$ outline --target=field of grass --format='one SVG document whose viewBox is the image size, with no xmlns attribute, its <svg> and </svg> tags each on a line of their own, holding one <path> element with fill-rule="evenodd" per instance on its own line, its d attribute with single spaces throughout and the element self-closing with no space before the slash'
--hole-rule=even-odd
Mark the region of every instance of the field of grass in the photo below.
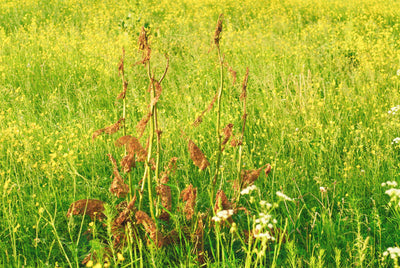
<svg viewBox="0 0 400 268">
<path fill-rule="evenodd" d="M 0 0 L 0 267 L 164 267 L 184 267 L 205 265 L 216 267 L 394 267 L 400 254 L 400 193 L 396 182 L 400 182 L 400 136 L 400 76 L 400 2 L 392 0 L 343 1 L 339 0 L 198 1 L 190 0 L 160 1 Z M 130 149 L 113 145 L 115 140 L 125 135 L 137 137 L 143 146 L 150 140 L 143 163 L 138 161 L 129 173 L 122 172 L 120 161 Z M 104 201 L 104 217 L 89 217 L 86 206 L 66 217 L 71 204 L 84 198 Z M 124 182 L 130 186 L 126 197 L 109 192 L 116 172 L 107 154 L 115 158 Z M 147 33 L 151 56 L 150 63 L 141 64 L 143 51 L 139 50 L 138 39 L 143 27 Z M 104 133 L 92 140 L 94 131 L 113 124 L 123 117 L 125 121 L 120 130 L 110 135 Z M 153 109 L 152 115 L 142 138 L 135 125 Z M 222 93 L 197 127 L 192 124 L 221 90 Z M 233 134 L 226 146 L 222 145 L 224 127 L 231 123 Z M 240 140 L 243 124 L 244 102 L 247 114 L 242 145 L 230 146 L 231 140 Z M 166 213 L 160 188 L 172 193 L 170 207 Z M 214 41 L 217 21 L 222 12 L 223 18 L 219 45 Z M 170 59 L 160 95 L 156 87 L 168 61 L 165 55 Z M 240 97 L 247 66 L 249 70 L 246 98 Z M 128 83 L 125 99 L 117 99 L 125 79 Z M 191 160 L 203 158 L 200 149 L 210 164 L 206 167 Z M 123 76 L 118 69 L 123 47 L 125 51 Z M 244 183 L 251 171 L 260 174 L 254 182 Z M 134 208 L 123 210 L 135 194 L 137 199 Z M 116 220 L 121 213 L 125 215 L 116 235 Z M 177 156 L 175 169 L 167 169 L 168 161 Z M 169 181 L 160 183 L 157 179 L 168 173 Z M 168 215 L 169 220 L 159 218 L 162 211 Z M 236 70 L 237 82 L 230 74 Z M 187 143 L 198 145 L 197 151 Z M 154 94 L 160 97 L 155 105 Z"/>
</svg>

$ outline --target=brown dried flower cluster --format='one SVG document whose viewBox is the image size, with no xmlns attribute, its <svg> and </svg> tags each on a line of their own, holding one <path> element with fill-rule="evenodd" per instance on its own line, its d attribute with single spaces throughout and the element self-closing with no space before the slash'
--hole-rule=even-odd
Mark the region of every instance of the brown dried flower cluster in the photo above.
<svg viewBox="0 0 400 268">
<path fill-rule="evenodd" d="M 195 145 L 193 141 L 189 139 L 188 146 L 190 154 L 190 156 L 195 165 L 200 169 L 203 170 L 209 166 L 209 163 L 202 151 Z"/>
<path fill-rule="evenodd" d="M 115 220 L 114 223 L 115 226 L 119 226 L 123 225 L 124 222 L 126 222 L 131 212 L 134 210 L 135 206 L 136 198 L 136 194 L 128 204 L 126 208 L 121 212 Z"/>
<path fill-rule="evenodd" d="M 162 88 L 160 83 L 156 80 L 152 78 L 152 83 L 155 89 L 155 95 L 153 99 L 151 101 L 150 105 L 153 106 L 157 103 L 160 97 L 162 92 Z"/>
<path fill-rule="evenodd" d="M 138 132 L 138 137 L 140 138 L 142 137 L 147 124 L 151 117 L 152 113 L 150 112 L 142 118 L 136 126 L 137 134 Z"/>
<path fill-rule="evenodd" d="M 126 95 L 128 84 L 128 83 L 125 79 L 123 82 L 123 91 L 120 93 L 119 94 L 117 97 L 117 99 L 123 99 L 127 96 Z"/>
<path fill-rule="evenodd" d="M 142 27 L 138 42 L 139 44 L 139 51 L 140 49 L 143 53 L 142 56 L 142 60 L 136 63 L 137 64 L 142 64 L 146 65 L 149 60 L 150 60 L 151 56 L 151 50 L 148 43 L 148 38 L 147 33 L 144 27 Z"/>
<path fill-rule="evenodd" d="M 109 160 L 112 162 L 113 166 L 113 172 L 114 178 L 112 183 L 110 187 L 110 192 L 114 194 L 118 197 L 125 197 L 126 195 L 129 191 L 129 186 L 126 184 L 125 184 L 123 179 L 119 173 L 116 160 L 114 158 L 111 154 L 108 154 Z"/>
<path fill-rule="evenodd" d="M 121 164 L 124 168 L 124 172 L 129 172 L 134 165 L 135 163 L 135 154 L 136 156 L 136 161 L 140 162 L 144 162 L 146 160 L 147 154 L 147 150 L 143 148 L 138 139 L 132 136 L 128 135 L 118 138 L 115 143 L 115 146 L 119 147 L 125 145 L 127 153 L 127 155 L 121 160 Z"/>
<path fill-rule="evenodd" d="M 110 135 L 115 133 L 121 128 L 122 124 L 121 124 L 124 120 L 124 118 L 120 118 L 116 123 L 110 126 L 108 126 L 104 128 L 97 130 L 93 133 L 92 139 L 94 140 L 95 138 L 103 133 L 109 134 Z"/>
<path fill-rule="evenodd" d="M 164 208 L 161 213 L 159 217 L 159 218 L 163 220 L 168 221 L 170 216 L 168 211 L 171 211 L 172 205 L 171 187 L 167 185 L 165 185 L 169 182 L 169 177 L 168 177 L 171 172 L 173 172 L 176 167 L 176 165 L 177 157 L 172 157 L 174 158 L 171 158 L 167 168 L 166 169 L 161 176 L 161 179 L 160 179 L 156 188 L 157 194 L 160 196 L 161 202 L 162 207 Z"/>
<path fill-rule="evenodd" d="M 222 26 L 223 18 L 223 14 L 220 14 L 218 20 L 214 35 L 214 42 L 217 47 L 219 47 L 219 42 L 221 38 Z"/>
<path fill-rule="evenodd" d="M 226 145 L 230 138 L 232 134 L 233 125 L 234 124 L 230 123 L 224 128 L 223 133 L 224 139 L 222 143 L 222 146 Z"/>
<path fill-rule="evenodd" d="M 231 75 L 233 79 L 232 85 L 235 85 L 237 78 L 237 72 L 226 62 L 224 62 L 224 66 L 228 69 L 228 71 Z"/>
<path fill-rule="evenodd" d="M 105 215 L 103 214 L 104 208 L 104 202 L 99 200 L 91 199 L 82 199 L 84 200 L 79 200 L 71 204 L 67 213 L 67 217 L 69 217 L 72 215 L 89 215 L 92 220 L 97 219 L 101 220 L 105 218 Z"/>
<path fill-rule="evenodd" d="M 199 213 L 196 230 L 194 234 L 194 242 L 197 254 L 197 259 L 200 265 L 204 264 L 205 262 L 204 240 L 204 226 L 203 222 L 202 215 Z"/>
<path fill-rule="evenodd" d="M 218 190 L 217 194 L 216 195 L 216 199 L 214 209 L 214 213 L 217 213 L 218 211 L 232 209 L 233 207 L 232 203 L 228 200 L 226 195 L 223 190 Z"/>
<path fill-rule="evenodd" d="M 180 198 L 185 202 L 186 202 L 184 210 L 184 212 L 186 215 L 186 219 L 188 220 L 192 219 L 192 218 L 194 214 L 194 210 L 196 202 L 197 192 L 197 188 L 193 188 L 192 184 L 189 184 L 181 193 Z"/>
<path fill-rule="evenodd" d="M 218 97 L 218 92 L 217 92 L 208 106 L 204 111 L 202 111 L 201 115 L 197 117 L 193 124 L 195 127 L 199 126 L 203 119 L 203 117 L 206 112 L 210 112 L 212 110 L 213 106 L 215 103 Z"/>
<path fill-rule="evenodd" d="M 149 235 L 150 238 L 158 248 L 162 247 L 163 243 L 163 238 L 161 233 L 157 230 L 155 222 L 148 216 L 148 214 L 142 211 L 137 211 L 135 215 L 136 220 L 137 224 L 142 224 L 145 229 L 145 230 Z"/>
<path fill-rule="evenodd" d="M 244 100 L 247 96 L 247 86 L 249 73 L 249 69 L 247 66 L 246 72 L 242 85 L 242 92 L 240 96 L 240 100 Z"/>
<path fill-rule="evenodd" d="M 242 170 L 241 179 L 241 189 L 245 188 L 248 186 L 252 185 L 258 178 L 263 168 L 264 169 L 265 167 L 265 172 L 267 176 L 271 170 L 271 166 L 268 164 L 265 165 L 255 170 Z"/>
</svg>

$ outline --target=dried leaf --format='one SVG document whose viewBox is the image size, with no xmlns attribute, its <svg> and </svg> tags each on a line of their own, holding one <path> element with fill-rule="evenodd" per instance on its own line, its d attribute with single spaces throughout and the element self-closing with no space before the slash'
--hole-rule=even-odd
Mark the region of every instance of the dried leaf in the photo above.
<svg viewBox="0 0 400 268">
<path fill-rule="evenodd" d="M 189 184 L 181 193 L 180 198 L 185 202 L 186 202 L 184 210 L 185 216 L 186 214 L 186 219 L 189 220 L 193 218 L 196 201 L 197 192 L 197 188 L 193 188 L 192 184 Z"/>
<path fill-rule="evenodd" d="M 99 200 L 91 199 L 82 199 L 84 200 L 79 200 L 71 204 L 67 213 L 67 217 L 69 217 L 72 215 L 89 215 L 92 220 L 97 219 L 101 220 L 105 218 L 105 215 L 103 214 L 104 208 L 104 202 Z"/>
<path fill-rule="evenodd" d="M 195 165 L 200 169 L 203 170 L 209 166 L 209 163 L 202 151 L 195 145 L 193 141 L 189 139 L 188 146 L 190 154 L 190 156 Z"/>
<path fill-rule="evenodd" d="M 151 239 L 159 248 L 162 247 L 163 243 L 163 239 L 162 234 L 158 231 L 157 231 L 155 222 L 144 212 L 142 211 L 137 211 L 135 215 L 136 220 L 138 224 L 142 224 L 145 229 L 145 230 L 149 235 Z"/>
<path fill-rule="evenodd" d="M 129 186 L 126 184 L 125 184 L 123 179 L 119 173 L 116 160 L 115 160 L 111 154 L 108 154 L 108 156 L 113 165 L 113 172 L 114 178 L 112 183 L 110 187 L 110 192 L 114 194 L 118 197 L 125 197 L 126 195 L 129 191 Z"/>
</svg>

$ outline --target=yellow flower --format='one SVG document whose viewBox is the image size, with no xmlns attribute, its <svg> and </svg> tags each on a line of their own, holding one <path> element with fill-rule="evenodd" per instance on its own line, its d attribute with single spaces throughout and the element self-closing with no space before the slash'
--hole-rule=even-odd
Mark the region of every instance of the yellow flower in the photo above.
<svg viewBox="0 0 400 268">
<path fill-rule="evenodd" d="M 102 268 L 102 265 L 99 263 L 97 263 L 97 264 L 92 267 L 94 268 Z"/>
<path fill-rule="evenodd" d="M 124 261 L 125 259 L 121 253 L 117 253 L 117 257 L 119 261 Z"/>
<path fill-rule="evenodd" d="M 93 267 L 93 262 L 94 261 L 90 260 L 86 263 L 86 267 Z"/>
</svg>

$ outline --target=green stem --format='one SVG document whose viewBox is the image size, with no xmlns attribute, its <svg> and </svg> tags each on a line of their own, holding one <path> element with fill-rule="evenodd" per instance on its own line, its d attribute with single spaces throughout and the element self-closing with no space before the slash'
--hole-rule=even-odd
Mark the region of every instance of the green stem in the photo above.
<svg viewBox="0 0 400 268">
<path fill-rule="evenodd" d="M 221 133 L 221 125 L 220 121 L 222 97 L 223 89 L 223 60 L 219 46 L 217 46 L 218 56 L 220 64 L 220 85 L 217 98 L 217 126 L 216 131 L 218 143 L 217 160 L 217 164 L 215 173 L 213 178 L 212 185 L 212 196 L 214 196 L 216 182 L 217 183 L 221 161 L 222 149 L 222 137 L 220 131 Z"/>
</svg>

